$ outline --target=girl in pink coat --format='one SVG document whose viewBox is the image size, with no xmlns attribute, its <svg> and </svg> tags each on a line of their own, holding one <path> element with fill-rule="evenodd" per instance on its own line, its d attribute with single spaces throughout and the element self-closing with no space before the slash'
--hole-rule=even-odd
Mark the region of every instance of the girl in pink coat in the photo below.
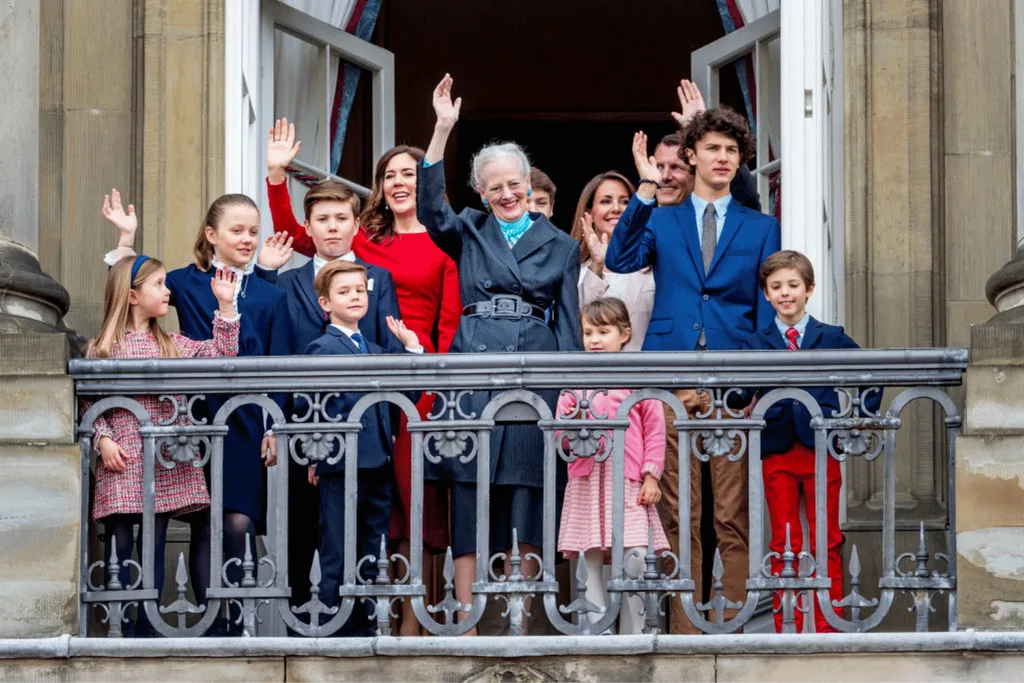
<svg viewBox="0 0 1024 683">
<path fill-rule="evenodd" d="M 659 485 L 665 454 L 665 425 L 663 408 L 659 401 L 647 400 L 636 404 L 628 414 L 629 425 L 625 433 L 625 496 L 623 544 L 629 558 L 626 563 L 626 573 L 638 577 L 642 575 L 649 531 L 653 529 L 654 549 L 659 553 L 668 549 L 669 545 L 656 508 L 661 496 Z M 580 558 L 587 566 L 587 599 L 603 609 L 608 605 L 603 572 L 611 550 L 613 465 L 611 457 L 596 463 L 593 457 L 580 457 L 568 465 L 569 482 L 566 488 L 557 549 L 569 558 Z M 631 333 L 628 311 L 622 301 L 612 298 L 603 298 L 584 305 L 581 315 L 585 349 L 589 352 L 621 351 L 629 341 Z M 628 389 L 614 389 L 609 391 L 564 393 L 559 400 L 556 412 L 560 418 L 578 417 L 577 395 L 588 400 L 592 408 L 585 413 L 586 417 L 615 416 L 621 404 L 633 391 Z M 622 606 L 619 621 L 619 634 L 640 633 L 644 622 L 643 600 L 631 595 Z M 589 617 L 595 622 L 601 617 L 601 613 L 589 613 Z M 641 549 L 639 556 L 627 552 L 634 548 Z M 602 441 L 602 448 L 609 447 Z"/>
</svg>

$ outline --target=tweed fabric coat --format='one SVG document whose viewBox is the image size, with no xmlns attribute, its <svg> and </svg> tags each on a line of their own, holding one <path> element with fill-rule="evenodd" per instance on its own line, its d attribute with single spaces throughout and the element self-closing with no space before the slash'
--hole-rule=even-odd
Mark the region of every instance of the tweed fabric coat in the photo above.
<svg viewBox="0 0 1024 683">
<path fill-rule="evenodd" d="M 457 263 L 462 302 L 466 306 L 491 299 L 495 295 L 514 295 L 552 313 L 548 324 L 530 317 L 517 319 L 462 316 L 450 349 L 451 353 L 582 351 L 582 336 L 579 319 L 578 279 L 580 265 L 578 243 L 539 214 L 532 213 L 532 225 L 515 245 L 510 249 L 495 218 L 489 213 L 467 208 L 457 215 L 445 200 L 444 164 L 438 163 L 418 169 L 417 216 L 438 246 Z M 543 486 L 543 438 L 538 426 L 497 426 L 491 438 L 491 483 L 537 487 Z M 464 463 L 453 457 L 435 465 L 427 462 L 427 478 L 436 481 L 475 482 L 476 460 Z M 479 415 L 494 393 L 476 392 L 462 401 L 464 411 Z M 554 414 L 557 391 L 539 392 Z"/>
</svg>

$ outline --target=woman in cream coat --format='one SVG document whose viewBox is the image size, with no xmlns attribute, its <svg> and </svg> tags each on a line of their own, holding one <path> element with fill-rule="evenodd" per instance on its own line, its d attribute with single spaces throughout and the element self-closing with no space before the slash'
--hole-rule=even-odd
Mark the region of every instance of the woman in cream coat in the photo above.
<svg viewBox="0 0 1024 683">
<path fill-rule="evenodd" d="M 632 336 L 624 351 L 640 351 L 645 336 L 653 306 L 655 287 L 652 270 L 648 268 L 629 274 L 614 273 L 604 268 L 604 255 L 613 230 L 635 191 L 634 185 L 623 175 L 614 170 L 596 176 L 588 182 L 581 194 L 574 217 L 572 235 L 580 245 L 581 268 L 579 279 L 579 299 L 581 307 L 598 298 L 613 297 L 623 301 L 628 311 L 632 328 Z"/>
</svg>

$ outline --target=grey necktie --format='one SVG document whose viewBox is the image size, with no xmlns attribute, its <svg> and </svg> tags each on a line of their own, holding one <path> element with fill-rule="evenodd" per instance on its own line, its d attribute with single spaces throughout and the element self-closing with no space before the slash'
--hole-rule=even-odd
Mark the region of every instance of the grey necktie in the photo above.
<svg viewBox="0 0 1024 683">
<path fill-rule="evenodd" d="M 708 203 L 703 217 L 701 243 L 702 258 L 705 275 L 707 274 L 714 257 L 717 241 L 717 231 L 716 212 L 714 204 Z M 702 326 L 698 340 L 698 347 L 702 349 L 706 347 L 706 336 L 704 328 Z"/>
<path fill-rule="evenodd" d="M 706 275 L 713 260 L 717 242 L 717 230 L 716 213 L 714 204 L 710 203 L 706 207 L 703 220 L 701 246 L 703 265 Z"/>
</svg>

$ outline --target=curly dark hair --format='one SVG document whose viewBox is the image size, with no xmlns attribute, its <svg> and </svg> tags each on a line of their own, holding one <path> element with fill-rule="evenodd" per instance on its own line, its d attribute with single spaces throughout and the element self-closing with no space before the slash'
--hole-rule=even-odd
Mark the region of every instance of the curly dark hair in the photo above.
<svg viewBox="0 0 1024 683">
<path fill-rule="evenodd" d="M 735 140 L 739 146 L 740 165 L 746 165 L 754 156 L 756 149 L 755 139 L 751 133 L 746 119 L 728 106 L 720 106 L 703 112 L 695 117 L 682 132 L 683 142 L 679 155 L 688 163 L 683 151 L 690 149 L 696 151 L 697 143 L 706 135 L 713 132 L 719 133 Z"/>
</svg>

